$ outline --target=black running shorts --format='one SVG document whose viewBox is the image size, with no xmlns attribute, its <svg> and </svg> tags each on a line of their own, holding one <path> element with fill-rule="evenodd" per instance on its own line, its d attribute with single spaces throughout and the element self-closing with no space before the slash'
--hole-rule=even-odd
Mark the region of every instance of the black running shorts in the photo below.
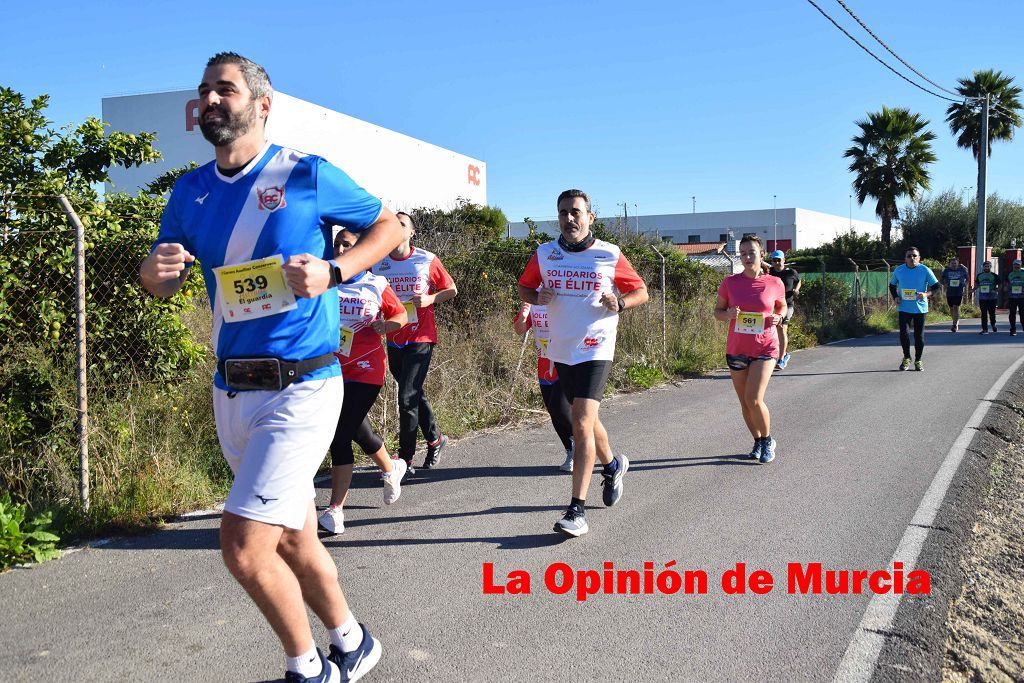
<svg viewBox="0 0 1024 683">
<path fill-rule="evenodd" d="M 566 400 L 571 404 L 576 397 L 602 401 L 612 364 L 611 360 L 595 360 L 572 365 L 554 363 Z"/>
<path fill-rule="evenodd" d="M 949 306 L 958 306 L 962 305 L 963 297 L 962 295 L 958 296 L 953 296 L 947 295 L 946 299 Z"/>
<path fill-rule="evenodd" d="M 750 356 L 748 355 L 734 355 L 726 354 L 726 359 L 728 367 L 732 370 L 742 371 L 747 369 L 752 362 L 757 361 L 776 361 L 776 357 L 769 355 Z"/>
</svg>

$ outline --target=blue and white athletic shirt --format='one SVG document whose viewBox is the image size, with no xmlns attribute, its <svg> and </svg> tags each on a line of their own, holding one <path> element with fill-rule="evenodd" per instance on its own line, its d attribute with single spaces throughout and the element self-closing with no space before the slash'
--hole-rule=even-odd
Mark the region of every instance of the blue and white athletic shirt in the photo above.
<svg viewBox="0 0 1024 683">
<path fill-rule="evenodd" d="M 916 300 L 916 293 L 925 292 L 938 281 L 934 274 L 929 267 L 920 264 L 911 269 L 904 264 L 897 267 L 893 272 L 890 283 L 896 286 L 898 295 L 900 299 L 898 310 L 902 312 L 917 314 L 928 313 L 928 299 Z"/>
<path fill-rule="evenodd" d="M 179 243 L 199 260 L 213 310 L 212 344 L 218 359 L 274 357 L 295 362 L 335 351 L 339 344 L 339 313 L 335 289 L 312 299 L 296 298 L 297 307 L 262 318 L 225 323 L 213 268 L 279 255 L 286 259 L 305 252 L 328 260 L 333 255 L 332 226 L 336 225 L 360 232 L 375 223 L 382 211 L 382 202 L 362 189 L 345 173 L 323 159 L 268 143 L 252 162 L 232 178 L 220 174 L 214 161 L 184 175 L 176 183 L 161 220 L 161 227 L 154 247 L 161 243 Z M 303 379 L 320 379 L 340 375 L 340 366 L 335 363 L 305 375 Z M 227 390 L 222 377 L 217 373 L 214 385 Z"/>
</svg>

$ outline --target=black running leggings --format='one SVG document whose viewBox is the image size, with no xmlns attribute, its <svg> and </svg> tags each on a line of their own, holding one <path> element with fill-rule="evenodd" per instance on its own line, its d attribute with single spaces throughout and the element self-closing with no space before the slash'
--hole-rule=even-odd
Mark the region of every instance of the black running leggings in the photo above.
<svg viewBox="0 0 1024 683">
<path fill-rule="evenodd" d="M 899 323 L 900 340 L 905 359 L 910 357 L 908 327 L 913 324 L 915 351 L 915 360 L 921 360 L 924 346 L 924 327 L 926 314 L 922 313 L 910 313 L 901 311 L 898 313 Z"/>
<path fill-rule="evenodd" d="M 398 383 L 399 427 L 399 456 L 409 460 L 415 453 L 418 427 L 429 444 L 435 442 L 440 438 L 440 431 L 437 427 L 432 409 L 423 392 L 423 387 L 430 365 L 434 345 L 430 343 L 412 343 L 399 348 L 388 346 L 388 360 L 390 371 Z"/>
<path fill-rule="evenodd" d="M 991 325 L 994 330 L 996 327 L 996 314 L 997 300 L 993 299 L 979 299 L 979 305 L 981 312 L 982 329 L 987 330 L 989 326 L 989 321 L 991 321 Z"/>
<path fill-rule="evenodd" d="M 541 393 L 553 426 L 564 448 L 568 451 L 572 446 L 572 437 L 571 408 L 562 391 L 560 381 L 552 384 L 540 384 Z"/>
<path fill-rule="evenodd" d="M 1017 314 L 1020 313 L 1020 319 L 1023 327 L 1024 325 L 1024 298 L 1010 298 L 1008 301 L 1010 326 L 1012 330 L 1016 329 Z"/>
<path fill-rule="evenodd" d="M 382 440 L 373 430 L 367 417 L 381 389 L 378 385 L 356 382 L 345 382 L 343 404 L 335 435 L 330 447 L 332 466 L 354 465 L 354 455 L 352 444 L 354 440 L 366 454 L 376 453 L 384 444 Z"/>
</svg>

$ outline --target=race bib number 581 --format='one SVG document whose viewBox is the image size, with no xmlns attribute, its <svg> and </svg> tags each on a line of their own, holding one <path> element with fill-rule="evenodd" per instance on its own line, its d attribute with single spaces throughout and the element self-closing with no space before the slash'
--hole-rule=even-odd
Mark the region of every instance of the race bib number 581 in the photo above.
<svg viewBox="0 0 1024 683">
<path fill-rule="evenodd" d="M 286 284 L 282 267 L 283 259 L 282 254 L 213 269 L 217 283 L 217 290 L 221 301 L 222 313 L 225 322 L 231 323 L 260 318 L 295 309 L 297 305 L 294 295 Z"/>
<path fill-rule="evenodd" d="M 739 334 L 746 334 L 759 335 L 764 333 L 765 327 L 765 314 L 752 312 L 740 312 L 735 322 L 735 332 Z"/>
</svg>

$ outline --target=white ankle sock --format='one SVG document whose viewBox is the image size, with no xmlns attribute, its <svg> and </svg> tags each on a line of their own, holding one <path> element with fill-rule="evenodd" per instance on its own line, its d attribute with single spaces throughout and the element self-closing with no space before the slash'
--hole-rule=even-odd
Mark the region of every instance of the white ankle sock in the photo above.
<svg viewBox="0 0 1024 683">
<path fill-rule="evenodd" d="M 363 634 L 362 630 L 354 616 L 350 614 L 350 618 L 338 627 L 329 630 L 329 635 L 331 643 L 346 653 L 355 651 L 361 643 L 363 638 Z"/>
<path fill-rule="evenodd" d="M 322 672 L 322 664 L 314 644 L 309 651 L 297 657 L 287 657 L 287 670 L 292 671 L 308 678 L 316 677 Z"/>
</svg>

